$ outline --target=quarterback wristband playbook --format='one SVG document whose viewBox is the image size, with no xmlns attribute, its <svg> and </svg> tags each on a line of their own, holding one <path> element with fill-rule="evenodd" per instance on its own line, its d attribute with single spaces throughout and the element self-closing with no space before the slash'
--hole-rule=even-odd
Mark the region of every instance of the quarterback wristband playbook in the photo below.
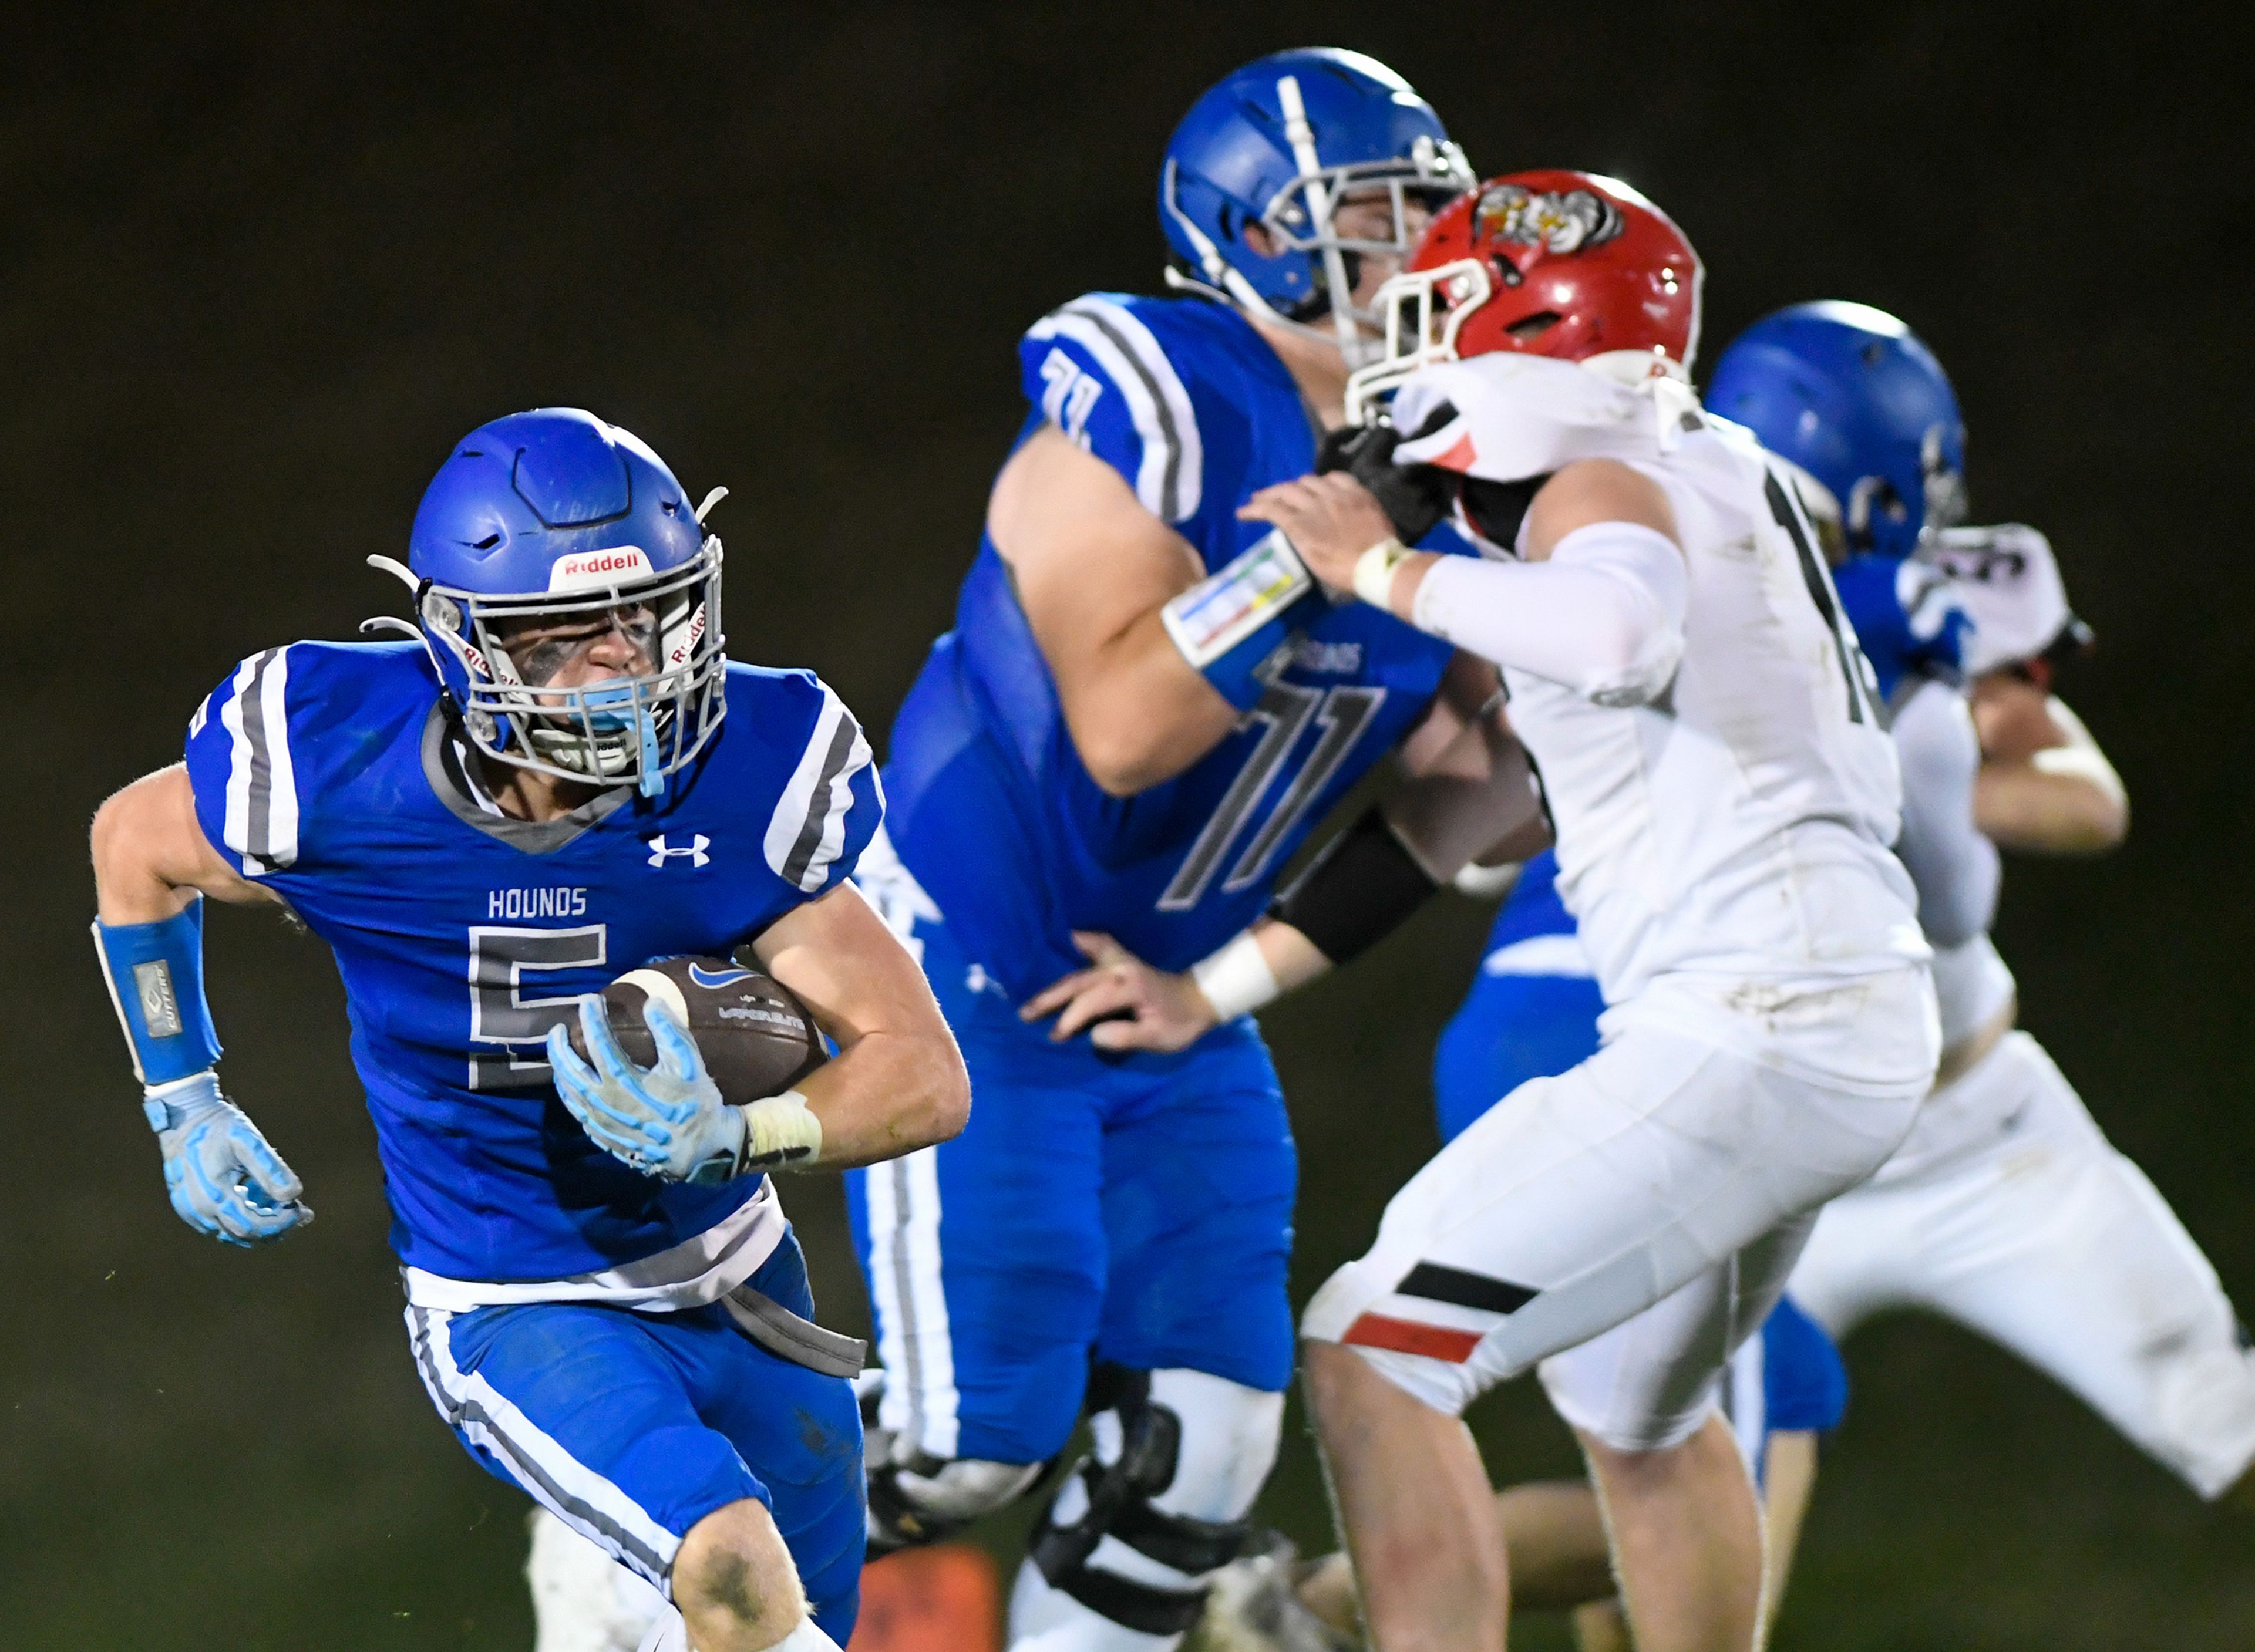
<svg viewBox="0 0 2255 1652">
<path fill-rule="evenodd" d="M 1324 601 L 1298 555 L 1282 531 L 1271 531 L 1225 566 L 1168 601 L 1160 611 L 1167 634 L 1184 657 L 1231 704 L 1243 711 L 1256 704 L 1265 689 L 1258 670 L 1286 640 L 1296 610 L 1312 614 Z"/>
<path fill-rule="evenodd" d="M 1334 838 L 1271 906 L 1270 915 L 1296 928 L 1334 965 L 1344 964 L 1387 935 L 1437 892 L 1440 885 L 1416 860 L 1374 807 Z"/>
<path fill-rule="evenodd" d="M 179 914 L 158 921 L 116 926 L 96 920 L 92 928 L 106 982 L 132 1054 L 136 1074 L 146 1088 L 156 1088 L 194 1076 L 214 1066 L 222 1052 L 211 1024 L 202 970 L 202 897 L 198 896 Z"/>
</svg>

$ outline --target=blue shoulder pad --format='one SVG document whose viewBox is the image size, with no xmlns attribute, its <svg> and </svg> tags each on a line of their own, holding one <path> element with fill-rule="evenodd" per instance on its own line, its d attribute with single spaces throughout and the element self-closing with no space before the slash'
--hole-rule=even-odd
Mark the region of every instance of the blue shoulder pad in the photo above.
<svg viewBox="0 0 2255 1652">
<path fill-rule="evenodd" d="M 1028 331 L 1020 344 L 1022 388 L 1047 421 L 1121 474 L 1147 509 L 1170 526 L 1196 515 L 1203 495 L 1204 451 L 1191 396 L 1177 364 L 1137 310 L 1143 302 L 1127 294 L 1087 294 L 1054 311 Z"/>
<path fill-rule="evenodd" d="M 197 710 L 188 726 L 185 756 L 199 816 L 207 837 L 241 875 L 256 880 L 303 864 L 320 794 L 349 774 L 384 732 L 425 717 L 435 700 L 438 688 L 418 643 L 355 644 L 302 642 L 262 650 L 242 662 Z"/>
<path fill-rule="evenodd" d="M 301 816 L 290 719 L 292 647 L 264 649 L 243 660 L 198 709 L 189 724 L 185 754 L 199 816 L 207 837 L 242 877 L 256 879 L 293 865 L 299 857 Z"/>
<path fill-rule="evenodd" d="M 759 674 L 783 691 L 774 711 L 776 745 L 787 749 L 796 742 L 796 759 L 770 816 L 762 843 L 766 861 L 776 877 L 809 900 L 825 892 L 847 878 L 883 819 L 884 801 L 869 744 L 858 721 L 838 696 L 811 672 Z M 798 720 L 785 723 L 793 710 Z"/>
</svg>

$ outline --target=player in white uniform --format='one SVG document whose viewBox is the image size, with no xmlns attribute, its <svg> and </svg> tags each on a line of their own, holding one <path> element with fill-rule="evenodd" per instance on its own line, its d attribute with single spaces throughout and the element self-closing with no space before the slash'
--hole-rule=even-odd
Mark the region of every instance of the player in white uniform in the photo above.
<svg viewBox="0 0 2255 1652">
<path fill-rule="evenodd" d="M 1923 1307 L 1963 1324 L 2050 1375 L 2206 1499 L 2255 1497 L 2255 1368 L 2214 1269 L 2139 1167 L 2114 1149 L 2041 1046 L 2015 1027 L 2016 984 L 1989 935 L 2001 881 L 1998 848 L 2081 854 L 2111 848 L 2127 830 L 2127 797 L 2097 745 L 2048 689 L 2050 655 L 2078 630 L 2048 541 L 2025 526 L 1953 528 L 1948 519 L 1961 500 L 1957 402 L 1937 361 L 1898 319 L 1857 304 L 1800 304 L 1755 325 L 1718 362 L 1709 405 L 1748 424 L 1804 472 L 1804 494 L 1855 555 L 1839 571 L 1839 586 L 1886 680 L 1895 661 L 1880 632 L 1897 583 L 1935 577 L 1975 622 L 1962 648 L 1967 689 L 1910 670 L 1887 689 L 1906 786 L 1901 856 L 1918 886 L 1921 918 L 1933 947 L 1944 1045 L 1940 1080 L 1904 1144 L 1871 1181 L 1826 1208 L 1792 1280 L 1795 1297 L 1837 1336 L 1886 1307 Z M 1878 494 L 1898 501 L 1890 514 L 1857 508 Z M 1858 600 L 1866 580 L 1879 600 Z"/>
<path fill-rule="evenodd" d="M 1538 767 L 1556 834 L 1561 883 L 1609 1003 L 1600 1053 L 1561 1077 L 1527 1083 L 1448 1146 L 1390 1202 L 1373 1250 L 1327 1282 L 1304 1315 L 1305 1377 L 1374 1642 L 1382 1648 L 1503 1647 L 1507 1592 L 1493 1495 L 1460 1411 L 1487 1387 L 1535 1366 L 1584 1444 L 1601 1489 L 1636 1641 L 1649 1652 L 1753 1647 L 1758 1633 L 1761 1542 L 1753 1488 L 1715 1399 L 1725 1361 L 1774 1304 L 1820 1206 L 1876 1170 L 1908 1130 L 1939 1054 L 1935 1004 L 1909 878 L 1887 849 L 1898 829 L 1899 776 L 1860 654 L 1788 482 L 1745 433 L 1708 418 L 1677 376 L 1695 334 L 1700 267 L 1678 230 L 1632 189 L 1580 173 L 1500 178 L 1439 215 L 1394 292 L 1393 359 L 1360 391 L 1395 382 L 1394 476 L 1441 478 L 1491 559 L 1451 566 L 1404 550 L 1372 492 L 1348 474 L 1312 477 L 1257 495 L 1248 511 L 1283 529 L 1315 575 L 1502 667 L 1512 724 Z M 1331 909 L 1355 867 L 1343 850 L 1288 895 L 1279 911 L 1192 973 L 1211 1012 L 1233 1013 L 1344 959 L 1296 916 Z M 1546 298 L 1560 267 L 1615 274 L 1626 301 L 1584 317 Z M 1183 1012 L 1175 983 L 1122 979 L 1116 995 L 1154 1030 Z"/>
</svg>

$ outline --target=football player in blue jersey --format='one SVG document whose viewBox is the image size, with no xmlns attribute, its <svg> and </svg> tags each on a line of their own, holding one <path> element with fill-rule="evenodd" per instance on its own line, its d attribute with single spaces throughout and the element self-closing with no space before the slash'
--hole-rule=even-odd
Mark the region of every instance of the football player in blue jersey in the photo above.
<svg viewBox="0 0 2255 1652">
<path fill-rule="evenodd" d="M 802 1256 L 766 1171 L 865 1164 L 954 1134 L 969 1106 L 965 1071 L 931 992 L 899 943 L 847 879 L 883 808 L 868 744 L 843 703 L 811 674 L 730 664 L 722 653 L 720 547 L 664 464 L 636 438 L 576 410 L 544 409 L 492 422 L 457 447 L 423 498 L 404 565 L 376 558 L 413 591 L 413 641 L 273 647 L 241 662 L 193 718 L 184 762 L 145 776 L 104 803 L 94 823 L 98 950 L 143 1083 L 174 1208 L 197 1230 L 239 1245 L 275 1241 L 310 1219 L 297 1176 L 221 1088 L 201 971 L 202 899 L 284 905 L 333 948 L 348 998 L 354 1056 L 377 1130 L 414 1356 L 433 1403 L 473 1456 L 671 1599 L 661 1642 L 710 1652 L 835 1648 L 851 1634 L 863 1547 L 860 1423 L 849 1382 L 859 1347 L 813 1325 Z M 726 1105 L 691 1038 L 656 998 L 646 1013 L 660 1060 L 646 1070 L 623 1056 L 591 996 L 625 970 L 668 955 L 727 955 L 741 945 L 805 1003 L 839 1054 L 783 1095 Z"/>
<path fill-rule="evenodd" d="M 1158 193 L 1178 298 L 1085 295 L 1036 323 L 1019 347 L 1029 416 L 999 477 L 952 632 L 938 640 L 894 725 L 887 777 L 896 863 L 860 875 L 918 951 L 971 1068 L 980 1105 L 962 1138 L 852 1178 L 849 1189 L 885 1367 L 870 1486 L 872 1541 L 880 1548 L 940 1536 L 1030 1491 L 1089 1410 L 1095 1451 L 1043 1515 L 1012 1603 L 1014 1645 L 1057 1652 L 1171 1647 L 1198 1614 L 1205 1578 L 1232 1557 L 1273 1454 L 1294 1350 L 1285 1277 L 1296 1159 L 1273 1066 L 1250 1020 L 1234 1017 L 1179 1054 L 1125 1053 L 1078 1015 L 1044 1028 L 1036 995 L 1065 973 L 1125 948 L 1179 970 L 1263 910 L 1281 866 L 1355 779 L 1407 739 L 1428 767 L 1449 752 L 1532 808 L 1523 773 L 1488 761 L 1493 673 L 1450 677 L 1451 649 L 1373 610 L 1327 599 L 1282 540 L 1238 511 L 1262 486 L 1308 472 L 1371 336 L 1370 301 L 1435 205 L 1472 180 L 1435 113 L 1383 65 L 1341 50 L 1277 53 L 1236 72 L 1197 102 L 1169 144 Z M 1358 842 L 1384 876 L 1426 878 L 1391 832 L 1375 823 Z"/>
</svg>

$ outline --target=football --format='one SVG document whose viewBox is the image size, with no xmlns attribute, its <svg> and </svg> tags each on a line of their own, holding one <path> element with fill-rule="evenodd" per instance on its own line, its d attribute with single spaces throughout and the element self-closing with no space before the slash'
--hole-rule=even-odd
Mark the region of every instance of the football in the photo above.
<svg viewBox="0 0 2255 1652">
<path fill-rule="evenodd" d="M 612 982 L 602 993 L 613 1033 L 628 1058 L 646 1068 L 656 1062 L 655 1043 L 643 1018 L 644 1004 L 654 995 L 667 1005 L 691 1032 L 725 1102 L 740 1105 L 782 1092 L 829 1058 L 813 1019 L 790 991 L 761 970 L 708 956 L 664 959 L 626 972 Z M 572 1046 L 585 1059 L 589 1059 L 577 1017 L 568 1025 Z"/>
</svg>

